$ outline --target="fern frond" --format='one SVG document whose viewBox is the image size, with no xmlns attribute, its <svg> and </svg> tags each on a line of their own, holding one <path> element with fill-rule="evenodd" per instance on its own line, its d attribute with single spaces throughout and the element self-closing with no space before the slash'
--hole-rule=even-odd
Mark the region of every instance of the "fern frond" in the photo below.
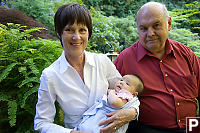
<svg viewBox="0 0 200 133">
<path fill-rule="evenodd" d="M 0 61 L 8 61 L 8 60 L 11 60 L 12 61 L 13 60 L 7 57 L 2 57 L 0 58 Z M 2 55 L 1 55 L 2 56 Z"/>
<path fill-rule="evenodd" d="M 11 101 L 8 101 L 8 114 L 9 122 L 11 127 L 16 125 L 16 116 L 17 108 L 17 104 L 15 100 Z"/>
<path fill-rule="evenodd" d="M 33 61 L 33 58 L 29 58 L 31 59 L 28 59 L 24 62 L 26 63 L 30 66 L 28 67 L 33 71 L 31 72 L 37 76 L 38 74 L 39 76 L 39 71 L 35 65 Z"/>
<path fill-rule="evenodd" d="M 9 73 L 15 66 L 19 64 L 20 63 L 15 62 L 17 63 L 13 63 L 7 66 L 7 67 L 0 75 L 0 82 L 4 79 L 6 78 Z"/>
<path fill-rule="evenodd" d="M 20 66 L 22 67 L 18 67 L 19 74 L 20 73 L 22 73 L 26 79 L 28 77 L 27 70 L 28 69 L 24 66 Z"/>
<path fill-rule="evenodd" d="M 43 65 L 44 68 L 48 67 L 52 62 L 44 56 L 36 57 L 36 58 L 34 58 L 34 60 L 40 60 L 42 62 L 46 63 Z M 41 60 L 42 60 L 42 61 Z"/>
<path fill-rule="evenodd" d="M 4 94 L 1 92 L 0 95 L 0 101 L 9 101 L 9 99 L 11 96 Z"/>
<path fill-rule="evenodd" d="M 48 29 L 41 27 L 35 27 L 33 28 L 24 30 L 24 33 L 29 34 L 34 31 L 36 31 L 40 32 L 42 30 L 48 30 Z"/>
<path fill-rule="evenodd" d="M 46 62 L 53 63 L 49 61 L 51 60 L 49 60 L 44 56 L 38 56 L 40 57 L 35 57 L 34 60 L 44 60 Z"/>
<path fill-rule="evenodd" d="M 22 82 L 18 87 L 20 88 L 24 85 L 28 83 L 33 82 L 40 83 L 38 77 L 32 77 L 27 79 L 26 79 L 22 81 Z"/>
<path fill-rule="evenodd" d="M 38 89 L 39 85 L 36 86 L 28 91 L 24 94 L 23 99 L 21 103 L 21 108 L 24 108 L 26 101 L 27 98 L 32 94 L 38 91 Z"/>
</svg>

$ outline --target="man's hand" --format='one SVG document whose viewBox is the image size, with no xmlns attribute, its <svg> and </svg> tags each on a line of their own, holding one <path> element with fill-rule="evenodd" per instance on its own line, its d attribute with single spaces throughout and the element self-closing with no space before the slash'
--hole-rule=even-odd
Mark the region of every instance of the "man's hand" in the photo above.
<svg viewBox="0 0 200 133">
<path fill-rule="evenodd" d="M 123 109 L 119 110 L 106 114 L 109 118 L 108 118 L 105 120 L 99 123 L 100 127 L 102 125 L 109 124 L 109 125 L 105 127 L 100 130 L 101 133 L 115 133 L 115 131 L 119 129 L 122 126 L 128 123 L 135 118 L 136 114 L 136 109 L 134 108 L 130 108 L 132 109 Z"/>
</svg>

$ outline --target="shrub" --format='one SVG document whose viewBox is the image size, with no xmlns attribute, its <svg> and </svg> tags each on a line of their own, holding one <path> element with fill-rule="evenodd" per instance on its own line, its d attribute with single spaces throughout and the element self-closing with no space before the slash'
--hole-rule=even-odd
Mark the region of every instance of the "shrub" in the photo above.
<svg viewBox="0 0 200 133">
<path fill-rule="evenodd" d="M 194 33 L 190 30 L 192 29 L 182 28 L 185 26 L 179 22 L 182 21 L 186 19 L 184 15 L 183 17 L 177 16 L 176 12 L 172 11 L 171 10 L 170 15 L 172 18 L 172 24 L 173 28 L 172 29 L 169 33 L 169 38 L 173 40 L 175 40 L 184 44 L 191 48 L 191 49 L 200 59 L 200 38 L 198 34 L 199 33 Z"/>
<path fill-rule="evenodd" d="M 46 26 L 47 26 L 50 31 L 51 35 L 55 35 L 54 31 L 53 22 L 54 22 L 53 19 L 54 13 L 52 9 L 50 7 L 49 9 L 50 2 L 46 2 L 42 0 L 28 0 L 30 1 L 24 0 L 9 0 L 8 2 L 7 0 L 7 5 L 12 8 L 16 8 L 22 11 L 27 15 L 31 17 L 32 17 L 40 22 Z"/>
<path fill-rule="evenodd" d="M 37 28 L 22 30 L 23 26 L 8 23 L 8 26 L 0 25 L 0 72 L 1 70 L 0 77 L 0 98 L 1 110 L 0 115 L 3 120 L 0 121 L 0 125 L 9 122 L 10 126 L 8 129 L 13 130 L 20 132 L 28 131 L 33 132 L 33 118 L 35 114 L 35 105 L 37 101 L 37 92 L 39 85 L 39 78 L 43 69 L 48 66 L 56 59 L 61 55 L 62 49 L 59 41 L 53 41 L 44 39 L 40 39 L 36 40 L 29 34 L 33 31 L 38 31 L 42 28 Z M 7 116 L 3 116 L 2 112 L 8 112 Z M 6 111 L 6 105 L 9 110 Z M 3 130 L 2 126 L 0 129 Z"/>
<path fill-rule="evenodd" d="M 184 29 L 182 28 L 180 29 L 175 28 L 171 30 L 169 36 L 170 39 L 175 40 L 184 44 L 191 48 L 191 49 L 200 59 L 200 42 L 199 38 L 200 39 L 197 33 L 193 33 L 188 29 Z"/>
<path fill-rule="evenodd" d="M 55 36 L 56 35 L 54 31 L 54 19 L 53 21 L 54 15 L 55 13 L 60 6 L 64 4 L 70 3 L 72 2 L 81 4 L 82 2 L 82 0 L 67 0 L 69 1 L 63 0 L 10 0 L 5 3 L 8 5 L 4 5 L 5 7 L 16 8 L 22 11 L 27 15 L 34 18 L 36 20 L 37 20 L 43 24 L 48 27 L 49 30 L 51 35 Z"/>
<path fill-rule="evenodd" d="M 173 9 L 171 13 L 173 17 L 175 17 L 177 22 L 181 23 L 184 28 L 187 28 L 192 30 L 192 32 L 196 32 L 200 34 L 200 28 L 199 24 L 200 20 L 199 18 L 200 10 L 200 2 L 197 1 L 191 2 L 191 0 L 189 4 L 184 4 L 184 6 L 180 9 Z"/>
<path fill-rule="evenodd" d="M 119 34 L 119 38 L 117 40 L 119 43 L 119 47 L 117 49 L 118 53 L 119 52 L 126 48 L 130 46 L 136 41 L 138 40 L 138 36 L 136 24 L 135 18 L 133 16 L 129 16 L 125 18 L 123 18 L 111 17 L 113 16 L 109 17 L 112 19 L 113 27 L 114 31 L 115 29 L 118 34 Z"/>
<path fill-rule="evenodd" d="M 112 16 L 108 17 L 104 16 L 103 12 L 97 11 L 96 11 L 92 8 L 91 7 L 90 12 L 92 16 L 93 24 L 93 33 L 90 44 L 93 48 L 104 53 L 106 53 L 111 49 L 115 51 L 120 52 L 124 49 L 128 47 L 139 38 L 138 37 L 136 26 L 136 23 L 134 17 L 130 16 L 129 16 L 125 18 L 120 18 Z"/>
<path fill-rule="evenodd" d="M 119 41 L 118 43 L 119 36 L 120 35 L 116 32 L 111 18 L 105 16 L 100 12 L 96 11 L 92 8 L 90 11 L 92 17 L 93 23 L 93 32 L 92 36 L 90 40 L 90 44 L 92 48 L 92 49 L 103 52 L 103 53 L 107 53 L 110 49 L 116 50 L 119 46 Z"/>
</svg>

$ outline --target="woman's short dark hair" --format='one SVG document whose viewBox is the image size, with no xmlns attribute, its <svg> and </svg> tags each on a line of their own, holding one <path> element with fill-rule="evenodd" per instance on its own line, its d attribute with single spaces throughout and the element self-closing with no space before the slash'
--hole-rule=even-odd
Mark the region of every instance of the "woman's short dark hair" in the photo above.
<svg viewBox="0 0 200 133">
<path fill-rule="evenodd" d="M 89 36 L 88 40 L 91 37 L 92 33 L 92 20 L 88 9 L 82 5 L 71 3 L 70 4 L 64 5 L 59 8 L 56 13 L 54 17 L 54 21 L 55 29 L 56 32 L 59 36 L 61 40 L 61 37 L 63 30 L 67 24 L 72 25 L 76 22 L 75 21 L 79 24 L 83 24 L 87 26 L 89 32 Z"/>
</svg>

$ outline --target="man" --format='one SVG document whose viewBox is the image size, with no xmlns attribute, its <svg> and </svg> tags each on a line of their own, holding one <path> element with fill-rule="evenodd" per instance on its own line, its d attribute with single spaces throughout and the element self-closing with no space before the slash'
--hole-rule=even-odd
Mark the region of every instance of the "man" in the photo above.
<svg viewBox="0 0 200 133">
<path fill-rule="evenodd" d="M 168 33 L 172 27 L 172 21 L 164 4 L 156 2 L 148 2 L 140 8 L 137 14 L 137 28 L 139 35 L 139 41 L 135 42 L 133 45 L 121 52 L 114 62 L 117 68 L 122 75 L 129 74 L 136 74 L 140 76 L 144 83 L 144 91 L 141 97 L 141 101 L 138 126 L 135 130 L 129 128 L 128 132 L 145 133 L 184 133 L 186 126 L 186 117 L 196 117 L 197 103 L 196 97 L 199 101 L 200 87 L 200 61 L 196 55 L 186 46 L 178 42 L 168 39 Z"/>
</svg>

